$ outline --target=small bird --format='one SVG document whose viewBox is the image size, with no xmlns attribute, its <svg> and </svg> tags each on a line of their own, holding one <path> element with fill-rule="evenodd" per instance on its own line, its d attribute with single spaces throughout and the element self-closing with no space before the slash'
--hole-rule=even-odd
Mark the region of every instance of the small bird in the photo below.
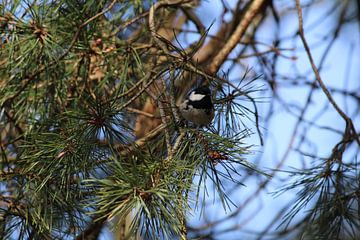
<svg viewBox="0 0 360 240">
<path fill-rule="evenodd" d="M 211 98 L 211 91 L 208 86 L 201 86 L 189 92 L 189 93 L 185 100 L 180 104 L 179 108 L 182 115 L 187 121 L 191 122 L 197 126 L 204 126 L 209 125 L 214 117 L 214 107 Z"/>
</svg>

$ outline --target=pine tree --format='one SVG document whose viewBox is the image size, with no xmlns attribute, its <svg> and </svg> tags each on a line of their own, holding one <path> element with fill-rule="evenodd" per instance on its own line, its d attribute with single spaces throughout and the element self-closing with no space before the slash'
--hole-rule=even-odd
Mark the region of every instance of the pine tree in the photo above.
<svg viewBox="0 0 360 240">
<path fill-rule="evenodd" d="M 191 61 L 191 54 L 196 50 L 206 33 L 194 44 L 187 49 L 181 49 L 156 32 L 160 25 L 154 18 L 174 19 L 175 7 L 181 7 L 182 1 L 171 3 L 154 3 L 147 12 L 142 2 L 72 1 L 29 3 L 25 5 L 20 0 L 3 6 L 2 64 L 1 73 L 2 78 L 1 103 L 3 114 L 2 120 L 8 129 L 3 136 L 3 179 L 7 181 L 7 193 L 2 199 L 7 205 L 3 210 L 3 234 L 6 238 L 18 233 L 21 238 L 62 239 L 68 236 L 88 239 L 90 235 L 96 235 L 106 221 L 117 216 L 121 219 L 133 213 L 130 235 L 140 230 L 141 235 L 153 238 L 161 236 L 167 239 L 177 236 L 186 237 L 186 215 L 190 209 L 190 202 L 198 199 L 197 195 L 204 194 L 200 187 L 209 178 L 215 183 L 218 193 L 227 205 L 227 200 L 220 182 L 224 179 L 236 181 L 237 165 L 247 168 L 253 168 L 245 161 L 244 154 L 248 151 L 245 143 L 240 144 L 247 135 L 246 131 L 238 132 L 235 123 L 218 119 L 218 127 L 206 130 L 182 125 L 176 105 L 180 95 L 189 89 L 177 86 L 181 81 L 196 84 L 209 82 L 220 90 L 224 81 L 207 73 Z M 224 93 L 221 105 L 228 104 L 223 113 L 229 115 L 232 99 L 245 92 L 228 95 Z M 131 30 L 132 24 L 138 21 L 145 26 L 145 15 L 149 15 L 149 27 Z M 226 172 L 219 172 L 217 165 L 221 165 Z M 198 182 L 193 181 L 195 176 L 199 176 Z M 168 36 L 175 39 L 175 33 Z"/>
<path fill-rule="evenodd" d="M 1 156 L 0 235 L 5 239 L 97 239 L 106 225 L 120 233 L 119 238 L 168 239 L 186 239 L 190 236 L 204 238 L 200 231 L 190 233 L 187 217 L 196 209 L 203 209 L 206 201 L 213 198 L 208 192 L 214 192 L 226 211 L 236 206 L 228 194 L 229 186 L 243 186 L 244 176 L 254 175 L 263 182 L 259 188 L 264 188 L 280 168 L 269 174 L 247 160 L 253 148 L 247 140 L 251 134 L 256 134 L 261 145 L 264 141 L 258 110 L 258 93 L 266 89 L 258 83 L 267 76 L 255 74 L 248 67 L 237 81 L 230 80 L 227 71 L 221 68 L 240 41 L 247 41 L 246 46 L 253 46 L 256 32 L 270 10 L 277 17 L 271 0 L 238 1 L 233 19 L 223 23 L 216 37 L 209 34 L 210 26 L 204 26 L 194 11 L 201 1 L 186 0 L 142 1 L 91 0 L 26 1 L 2 1 L 0 8 L 0 108 Z M 345 236 L 354 236 L 358 233 L 359 221 L 355 205 L 359 197 L 357 163 L 346 164 L 342 162 L 342 154 L 352 144 L 360 145 L 353 121 L 339 107 L 338 112 L 347 123 L 343 137 L 330 157 L 311 169 L 291 172 L 297 178 L 282 190 L 285 191 L 300 187 L 299 197 L 280 226 L 288 225 L 295 215 L 314 198 L 317 191 L 321 191 L 313 210 L 305 219 L 314 225 L 306 225 L 300 232 L 307 237 L 341 237 L 344 221 L 351 230 Z M 211 126 L 196 128 L 182 119 L 178 106 L 191 88 L 208 84 L 213 91 L 216 114 Z M 185 30 L 181 27 L 190 23 L 196 26 L 196 41 L 189 43 L 179 37 Z M 327 88 L 316 74 L 319 86 L 326 94 Z M 299 20 L 299 37 L 304 36 Z M 329 93 L 328 101 L 337 108 Z M 340 227 L 327 229 L 327 223 Z M 275 47 L 271 50 L 279 55 L 279 49 Z"/>
</svg>

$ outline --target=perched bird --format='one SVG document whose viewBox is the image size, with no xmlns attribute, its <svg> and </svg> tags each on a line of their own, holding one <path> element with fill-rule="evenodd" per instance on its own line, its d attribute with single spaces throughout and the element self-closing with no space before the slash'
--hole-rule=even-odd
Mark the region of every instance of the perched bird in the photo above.
<svg viewBox="0 0 360 240">
<path fill-rule="evenodd" d="M 181 115 L 188 121 L 191 122 L 197 126 L 204 126 L 209 125 L 214 117 L 214 107 L 211 98 L 211 92 L 208 86 L 201 86 L 189 92 L 189 93 L 185 100 L 181 103 L 179 107 Z"/>
</svg>

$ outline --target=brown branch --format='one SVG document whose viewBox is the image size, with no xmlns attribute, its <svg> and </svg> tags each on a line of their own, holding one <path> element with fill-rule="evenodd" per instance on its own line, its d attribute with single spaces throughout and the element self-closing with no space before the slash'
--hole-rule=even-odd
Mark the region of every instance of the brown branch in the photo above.
<svg viewBox="0 0 360 240">
<path fill-rule="evenodd" d="M 96 221 L 95 218 L 93 218 L 91 224 L 89 224 L 87 228 L 80 234 L 74 239 L 79 240 L 97 240 L 101 232 L 103 227 L 106 222 L 106 218 L 101 219 L 103 220 Z"/>
<path fill-rule="evenodd" d="M 150 118 L 159 118 L 153 114 L 137 109 L 129 107 L 128 106 L 125 110 L 129 112 L 130 112 L 138 114 L 143 115 Z"/>
<path fill-rule="evenodd" d="M 109 36 L 116 36 L 119 32 L 123 30 L 132 24 L 136 22 L 142 18 L 146 17 L 149 13 L 148 11 L 145 12 L 129 20 L 124 23 Z"/>
<path fill-rule="evenodd" d="M 125 108 L 127 107 L 137 99 L 155 80 L 163 74 L 165 70 L 163 70 L 154 76 L 144 85 L 142 89 L 141 89 L 130 99 L 125 103 L 120 106 L 118 110 L 120 111 Z M 149 78 L 151 74 L 149 73 L 145 75 L 145 79 Z"/>
<path fill-rule="evenodd" d="M 4 111 L 4 112 L 9 121 L 13 123 L 16 129 L 21 136 L 24 132 L 24 131 L 20 126 L 20 125 L 15 118 L 14 114 L 11 113 L 5 110 Z"/>
<path fill-rule="evenodd" d="M 316 79 L 320 86 L 322 90 L 332 105 L 339 114 L 345 121 L 346 123 L 346 127 L 345 134 L 349 133 L 351 135 L 348 137 L 352 137 L 355 139 L 359 146 L 360 146 L 360 140 L 358 136 L 352 121 L 351 118 L 346 115 L 338 105 L 333 98 L 323 81 L 316 66 L 312 57 L 312 55 L 304 34 L 303 21 L 301 5 L 299 0 L 295 0 L 296 2 L 296 6 L 298 17 L 299 30 L 299 34 L 303 44 L 309 60 L 313 71 L 315 75 Z"/>
<path fill-rule="evenodd" d="M 181 5 L 190 2 L 189 0 L 172 0 L 174 1 L 166 0 L 162 0 L 164 1 L 160 1 L 152 5 L 149 11 L 149 27 L 151 35 L 156 44 L 167 54 L 171 56 L 173 56 L 173 55 L 168 49 L 166 44 L 157 36 L 155 24 L 154 16 L 157 9 L 164 6 L 168 6 Z"/>
<path fill-rule="evenodd" d="M 154 138 L 159 134 L 164 131 L 164 129 L 168 126 L 166 125 L 161 124 L 159 125 L 143 137 L 135 141 L 133 144 L 124 146 L 125 145 L 116 145 L 115 148 L 119 153 L 121 155 L 127 155 L 128 153 L 140 148 L 140 147 L 144 146 L 147 142 Z M 107 161 L 106 159 L 105 162 Z"/>
<path fill-rule="evenodd" d="M 167 118 L 164 105 L 163 103 L 164 99 L 165 101 L 166 95 L 164 96 L 162 93 L 166 88 L 163 78 L 159 82 L 160 89 L 156 89 L 157 95 L 156 95 L 151 91 L 147 91 L 147 93 L 151 96 L 154 101 L 156 101 L 159 107 L 159 110 L 162 124 L 166 126 L 168 125 L 167 122 Z M 164 131 L 165 135 L 165 139 L 168 153 L 170 153 L 172 148 L 171 149 L 171 144 L 170 133 L 168 128 L 165 128 Z"/>
<path fill-rule="evenodd" d="M 209 74 L 214 74 L 218 71 L 222 64 L 226 61 L 227 57 L 230 53 L 240 41 L 242 37 L 245 33 L 252 20 L 254 19 L 257 14 L 262 8 L 267 1 L 268 0 L 253 0 L 249 7 L 249 9 L 245 12 L 243 17 L 237 27 L 235 31 L 221 50 L 215 57 L 212 61 L 208 69 Z"/>
</svg>

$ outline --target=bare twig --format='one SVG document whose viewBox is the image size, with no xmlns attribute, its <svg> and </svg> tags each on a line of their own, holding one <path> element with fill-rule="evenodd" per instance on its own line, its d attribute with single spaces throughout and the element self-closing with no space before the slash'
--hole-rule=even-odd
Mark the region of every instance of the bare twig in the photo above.
<svg viewBox="0 0 360 240">
<path fill-rule="evenodd" d="M 150 118 L 155 118 L 157 117 L 153 114 L 147 112 L 141 111 L 141 110 L 129 107 L 126 108 L 127 111 L 143 115 Z"/>
<path fill-rule="evenodd" d="M 129 154 L 129 152 L 131 152 L 143 146 L 147 143 L 152 139 L 157 136 L 168 126 L 161 124 L 151 131 L 145 136 L 144 137 L 137 140 L 133 143 L 131 145 L 127 145 L 125 146 L 122 144 L 116 145 L 115 148 L 119 154 L 121 156 Z M 106 163 L 109 160 L 105 160 Z"/>
<path fill-rule="evenodd" d="M 160 1 L 151 6 L 150 10 L 149 11 L 149 28 L 153 39 L 156 43 L 165 53 L 169 55 L 173 55 L 168 49 L 166 44 L 157 36 L 155 24 L 154 16 L 157 9 L 164 6 L 169 6 L 180 5 L 191 2 L 190 0 L 162 0 L 164 1 Z"/>
<path fill-rule="evenodd" d="M 352 121 L 351 118 L 346 115 L 338 105 L 333 98 L 323 81 L 316 66 L 312 57 L 312 55 L 304 34 L 303 21 L 301 5 L 299 0 L 294 0 L 296 1 L 296 5 L 298 17 L 299 30 L 299 34 L 303 44 L 309 60 L 313 71 L 315 75 L 316 79 L 320 86 L 322 90 L 332 105 L 342 118 L 345 120 L 346 124 L 346 129 L 345 133 L 349 132 L 349 134 L 353 136 L 359 146 L 360 144 L 360 140 L 358 136 Z"/>
<path fill-rule="evenodd" d="M 150 78 L 150 80 L 144 85 L 142 89 L 141 89 L 130 99 L 125 103 L 120 106 L 118 110 L 120 111 L 121 110 L 127 107 L 133 102 L 145 91 L 146 91 L 149 86 L 159 77 L 166 71 L 164 70 L 162 71 L 161 71 L 154 76 Z M 145 80 L 146 79 L 150 77 L 152 75 L 149 73 L 144 76 Z"/>
<path fill-rule="evenodd" d="M 166 95 L 159 93 L 158 99 L 157 103 L 158 102 L 159 109 L 162 123 L 165 125 L 167 125 L 167 118 L 164 105 L 163 103 L 163 99 L 166 99 Z M 165 128 L 165 139 L 167 147 L 168 154 L 170 154 L 172 152 L 172 148 L 170 140 L 170 133 L 168 128 Z M 165 90 L 166 88 L 166 86 L 163 79 L 161 81 L 161 90 Z"/>
</svg>

